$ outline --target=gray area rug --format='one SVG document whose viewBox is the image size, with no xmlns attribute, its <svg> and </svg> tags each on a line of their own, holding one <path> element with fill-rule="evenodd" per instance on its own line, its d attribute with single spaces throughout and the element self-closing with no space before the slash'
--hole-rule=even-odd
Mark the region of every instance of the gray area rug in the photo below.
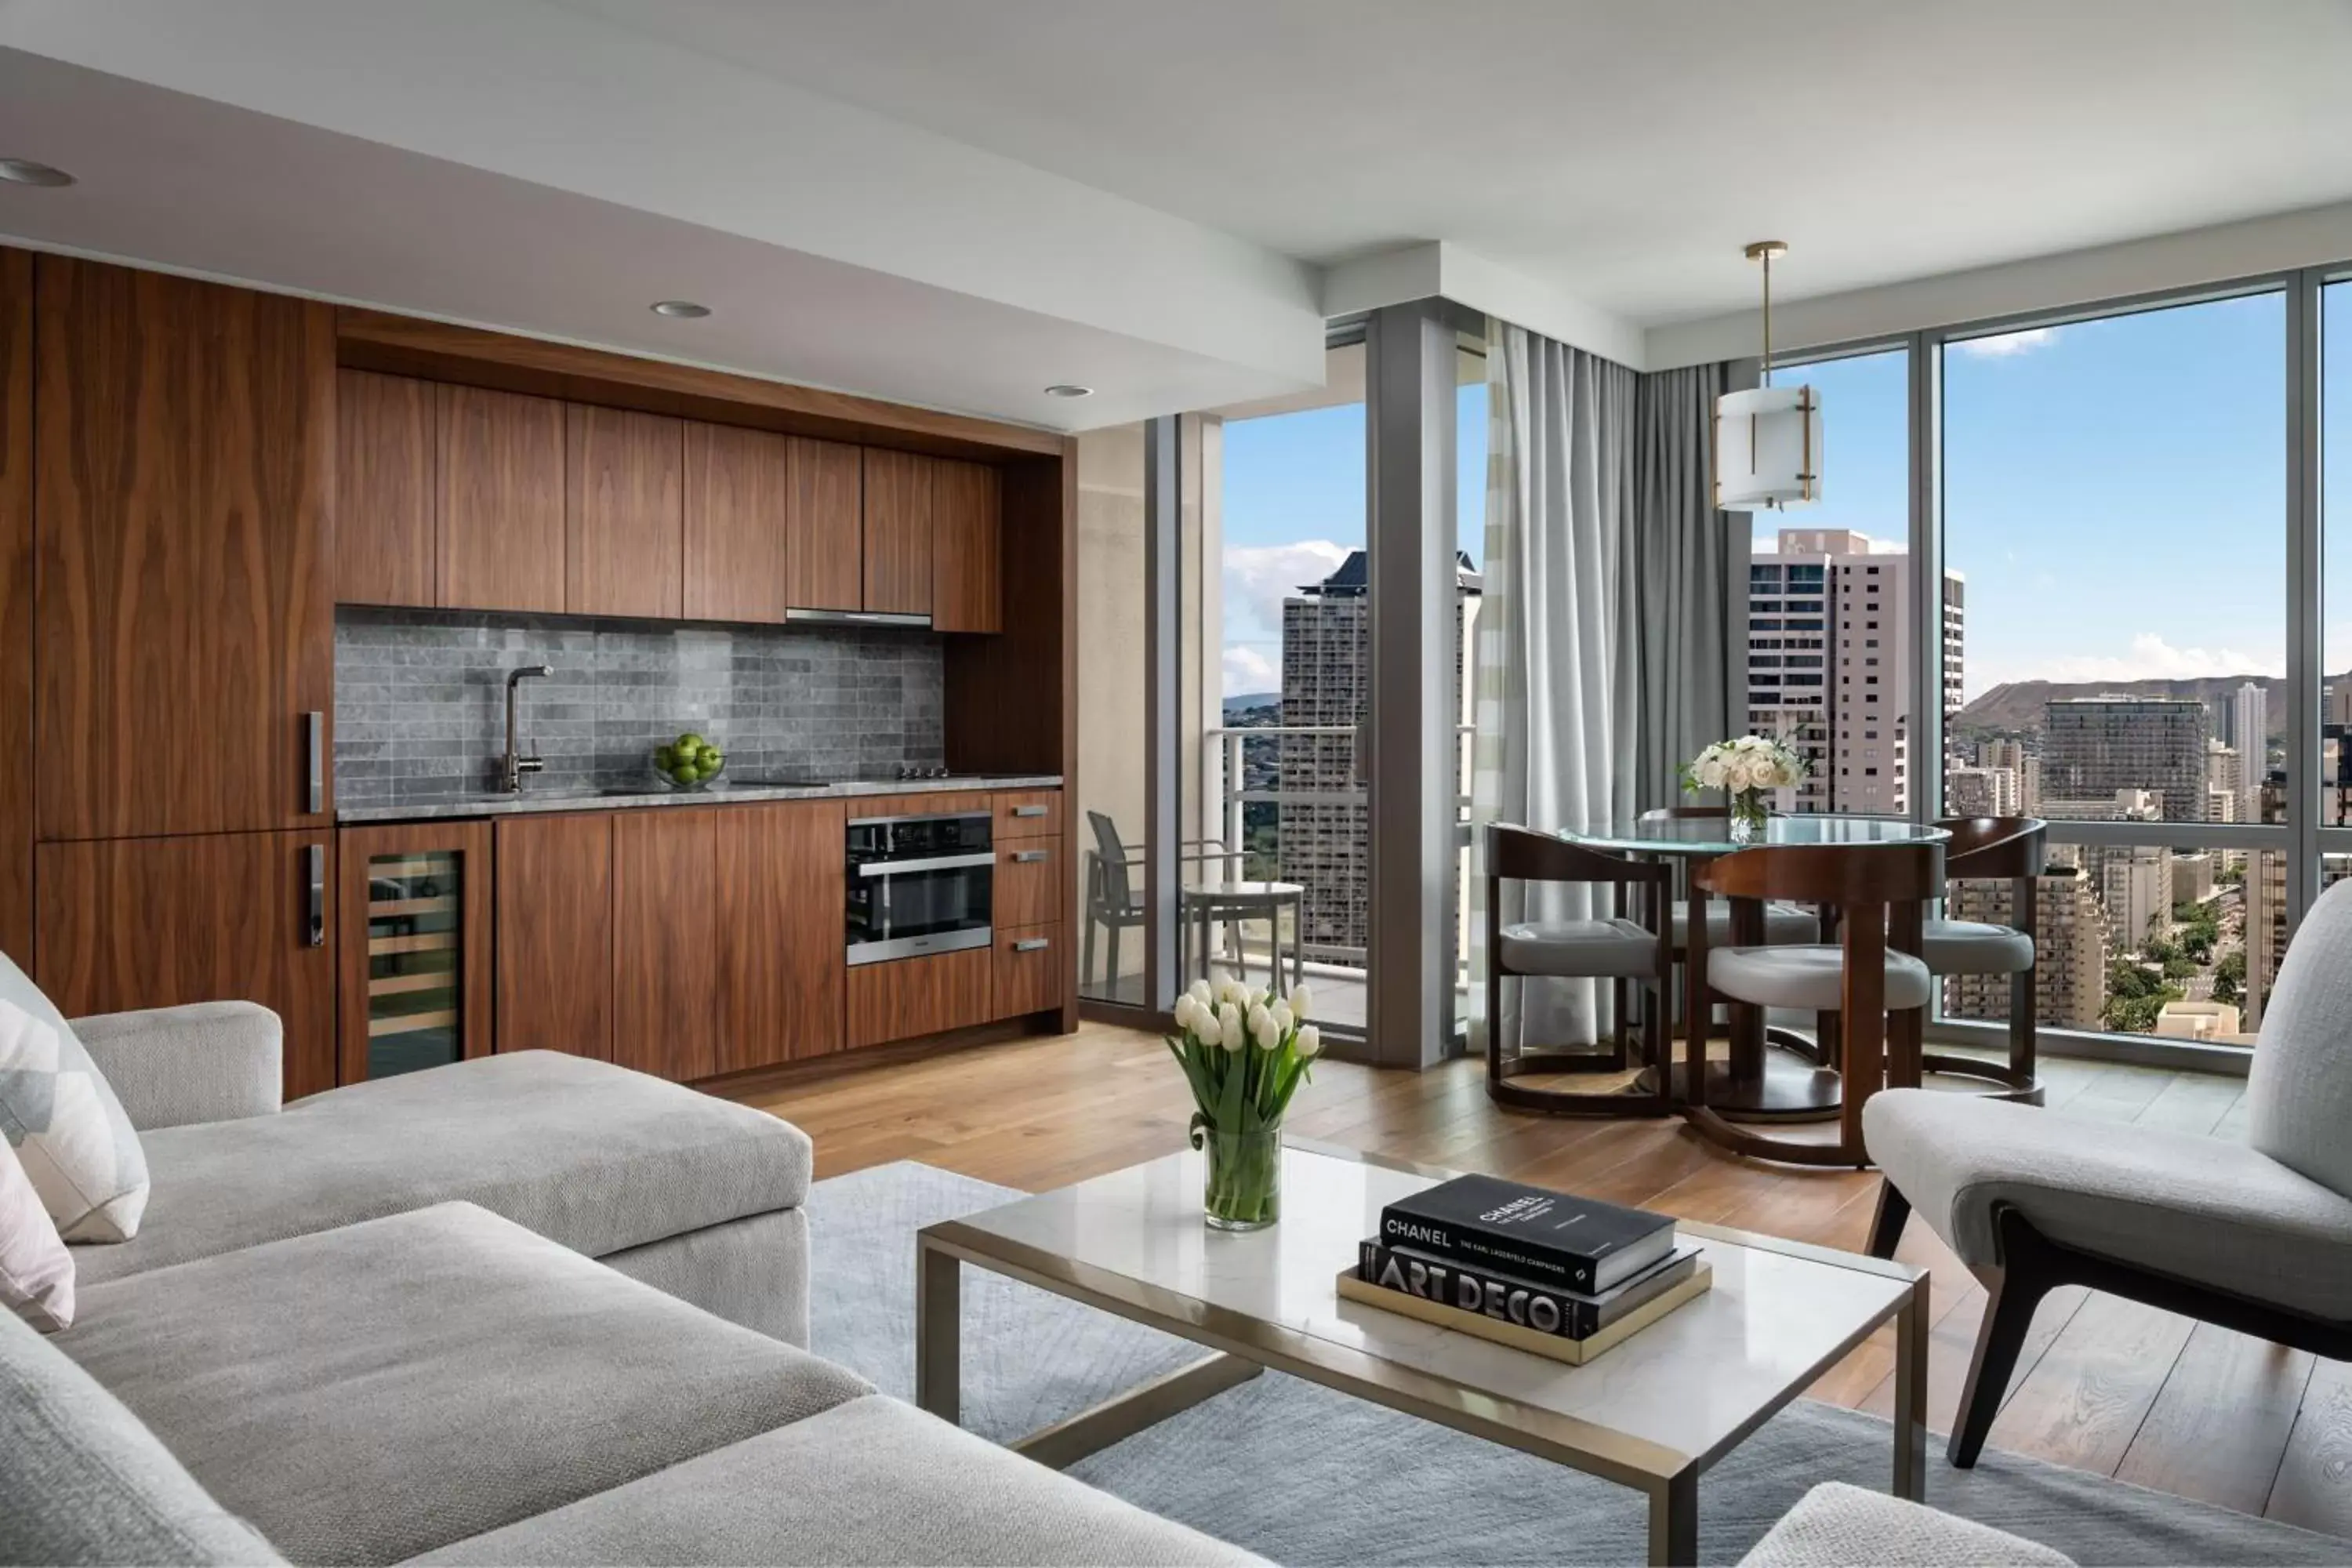
<svg viewBox="0 0 2352 1568">
<path fill-rule="evenodd" d="M 1266 1373 L 1084 1461 L 1071 1472 L 1097 1487 L 1286 1564 L 1629 1563 L 1646 1556 L 1646 1510 L 1638 1494 L 1521 1454 L 1279 1374 Z M 2021 1457 L 1988 1453 L 1972 1473 L 1952 1469 L 1936 1451 L 1929 1463 L 1929 1502 L 2045 1543 L 2087 1564 L 2352 1563 L 2352 1543 Z M 814 1233 L 813 1347 L 902 1399 L 912 1396 L 914 1233 L 923 1226 L 1016 1199 L 1018 1192 L 903 1162 L 817 1183 L 808 1205 Z M 995 1441 L 1010 1441 L 1195 1358 L 1200 1348 L 970 1267 L 963 1273 L 963 1424 Z M 1873 1416 L 1801 1400 L 1774 1418 L 1701 1480 L 1700 1536 L 1704 1561 L 1734 1562 L 1814 1483 L 1836 1479 L 1883 1490 L 1889 1484 L 1891 1427 Z"/>
</svg>

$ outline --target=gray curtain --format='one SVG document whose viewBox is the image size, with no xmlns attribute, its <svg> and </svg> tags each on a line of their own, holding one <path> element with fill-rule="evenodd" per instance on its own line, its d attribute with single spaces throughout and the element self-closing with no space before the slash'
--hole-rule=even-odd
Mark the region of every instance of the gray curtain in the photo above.
<svg viewBox="0 0 2352 1568">
<path fill-rule="evenodd" d="M 1484 593 L 1475 632 L 1473 820 L 1545 827 L 1627 818 L 1677 799 L 1676 766 L 1706 744 L 1741 731 L 1733 656 L 1744 662 L 1746 517 L 1713 509 L 1711 416 L 1726 374 L 1717 364 L 1643 376 L 1571 347 L 1496 322 L 1489 332 L 1489 459 Z M 1587 980 L 1530 983 L 1506 990 L 1502 1019 L 1484 1018 L 1486 899 L 1483 835 L 1474 848 L 1471 895 L 1472 1048 L 1484 1049 L 1491 1028 L 1508 1053 L 1525 1042 L 1562 1047 L 1590 1043 L 1611 1026 L 1607 989 Z M 1591 919 L 1593 894 L 1578 887 L 1505 887 L 1501 921 Z"/>
<path fill-rule="evenodd" d="M 1744 679 L 1746 578 L 1749 552 L 1746 514 L 1721 513 L 1713 505 L 1712 414 L 1726 381 L 1724 366 L 1712 364 L 1642 375 L 1635 395 L 1636 495 L 1632 512 L 1632 574 L 1638 605 L 1637 791 L 1644 807 L 1670 803 L 1677 793 L 1676 767 L 1709 743 L 1746 732 Z M 1743 668 L 1732 673 L 1735 648 Z"/>
<path fill-rule="evenodd" d="M 1638 616 L 1631 559 L 1635 470 L 1635 373 L 1580 350 L 1496 322 L 1488 339 L 1490 443 L 1484 589 L 1475 637 L 1473 820 L 1548 826 L 1612 819 L 1637 812 Z M 1519 1014 L 1496 1022 L 1507 1049 L 1523 1037 L 1549 1044 L 1590 1042 L 1606 1023 L 1601 990 L 1587 981 L 1515 986 L 1505 1001 Z M 1590 919 L 1591 896 L 1582 888 L 1506 888 L 1502 921 Z M 1482 842 L 1472 857 L 1473 1045 L 1484 1048 L 1485 887 Z"/>
</svg>

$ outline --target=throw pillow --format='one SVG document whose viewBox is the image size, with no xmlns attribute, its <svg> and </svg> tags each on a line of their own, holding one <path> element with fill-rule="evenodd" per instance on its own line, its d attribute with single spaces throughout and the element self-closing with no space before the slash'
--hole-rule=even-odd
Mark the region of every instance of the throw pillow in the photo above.
<svg viewBox="0 0 2352 1568">
<path fill-rule="evenodd" d="M 70 1326 L 75 1311 L 75 1263 L 19 1162 L 5 1145 L 0 1145 L 0 1302 L 43 1332 L 54 1332 Z"/>
<path fill-rule="evenodd" d="M 4 955 L 0 955 L 0 1129 L 67 1242 L 116 1242 L 134 1237 L 150 1187 L 142 1145 L 119 1101 L 66 1022 L 44 994 Z"/>
</svg>

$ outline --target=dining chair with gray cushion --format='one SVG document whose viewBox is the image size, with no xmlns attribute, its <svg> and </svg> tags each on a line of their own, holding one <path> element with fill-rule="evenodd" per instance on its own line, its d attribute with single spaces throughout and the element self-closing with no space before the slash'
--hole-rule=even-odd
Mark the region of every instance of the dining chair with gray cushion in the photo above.
<svg viewBox="0 0 2352 1568">
<path fill-rule="evenodd" d="M 2040 1105 L 2044 1098 L 2036 1070 L 2036 908 L 2039 882 L 2047 863 L 2047 825 L 2037 817 L 1953 817 L 1937 823 L 1951 835 L 1946 845 L 1947 882 L 1989 880 L 2008 884 L 1992 912 L 2006 913 L 2009 923 L 1939 918 L 1924 921 L 1921 955 L 1934 976 L 2008 976 L 2008 1061 L 1997 1062 L 1951 1053 L 1927 1052 L 1925 1070 L 1988 1081 L 1998 1097 Z"/>
<path fill-rule="evenodd" d="M 1834 911 L 1839 939 L 1833 942 L 1710 945 L 1706 953 L 1708 990 L 1741 1007 L 1808 1011 L 1825 1016 L 1823 1039 L 1836 1041 L 1841 1088 L 1839 1134 L 1833 1142 L 1771 1137 L 1732 1123 L 1697 1103 L 1689 1112 L 1710 1136 L 1740 1152 L 1764 1158 L 1815 1164 L 1865 1164 L 1861 1109 L 1885 1082 L 1917 1083 L 1922 1024 L 1934 983 L 1917 950 L 1922 907 L 1938 888 L 1941 855 L 1937 842 L 1756 847 L 1721 857 L 1696 872 L 1696 885 L 1711 894 L 1769 904 L 1777 899 L 1800 901 Z M 1701 1067 L 1695 1050 L 1685 1074 L 1697 1082 Z"/>
<path fill-rule="evenodd" d="M 1974 1464 L 2003 1397 L 2038 1302 L 2052 1288 L 2071 1284 L 2117 1295 L 2334 1360 L 2352 1357 L 2352 884 L 2336 883 L 2312 906 L 2282 963 L 2251 1060 L 2246 1142 L 2088 1120 L 2005 1100 L 1921 1091 L 1888 1091 L 1865 1108 L 1864 1139 L 1885 1178 L 1869 1246 L 1874 1256 L 1891 1257 L 1913 1210 L 1969 1266 L 1990 1293 L 1948 1452 L 1956 1467 Z"/>
<path fill-rule="evenodd" d="M 1772 944 L 1814 942 L 1822 940 L 1819 918 L 1799 904 L 1778 900 L 1765 906 L 1765 942 Z M 1728 808 L 1720 806 L 1656 807 L 1641 813 L 1641 821 L 1698 820 L 1728 820 Z M 1706 913 L 1707 946 L 1728 945 L 1732 940 L 1730 908 L 1724 901 L 1711 901 Z M 1688 905 L 1684 899 L 1674 899 L 1668 907 L 1668 932 L 1671 950 L 1677 957 L 1687 951 Z"/>
<path fill-rule="evenodd" d="M 1626 911 L 1654 905 L 1667 889 L 1670 868 L 1660 863 L 1630 860 L 1518 826 L 1497 824 L 1486 828 L 1486 976 L 1485 988 L 1489 1097 L 1513 1109 L 1585 1114 L 1664 1114 L 1671 1110 L 1667 1027 L 1672 967 L 1663 934 L 1643 927 Z M 1586 1051 L 1555 1047 L 1505 1052 L 1500 1026 L 1504 981 L 1511 979 L 1591 979 L 1610 985 L 1614 1007 L 1613 1037 L 1605 1048 Z M 1580 884 L 1611 891 L 1595 899 L 1614 911 L 1583 918 L 1503 921 L 1502 909 L 1507 884 Z M 1636 988 L 1643 992 L 1643 1051 L 1647 1077 L 1612 1093 L 1514 1081 L 1548 1075 L 1622 1074 L 1633 1069 L 1628 1035 L 1629 1005 Z"/>
</svg>

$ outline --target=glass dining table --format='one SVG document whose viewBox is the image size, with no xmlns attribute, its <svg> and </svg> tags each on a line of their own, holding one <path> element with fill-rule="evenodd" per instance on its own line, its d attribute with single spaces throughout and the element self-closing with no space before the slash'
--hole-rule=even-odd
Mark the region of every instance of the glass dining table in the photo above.
<svg viewBox="0 0 2352 1568">
<path fill-rule="evenodd" d="M 1942 843 L 1951 837 L 1946 828 L 1905 819 L 1826 814 L 1770 816 L 1748 835 L 1736 834 L 1727 816 L 1656 816 L 1573 824 L 1552 829 L 1563 839 L 1600 851 L 1679 863 L 1687 910 L 1683 982 L 1684 1058 L 1670 1066 L 1669 1099 L 1704 1131 L 1717 1121 L 1811 1121 L 1835 1119 L 1842 1109 L 1843 1084 L 1836 1067 L 1836 1045 L 1792 1028 L 1768 1026 L 1759 1009 L 1735 1009 L 1727 1058 L 1715 1059 L 1706 1048 L 1713 1014 L 1706 984 L 1709 896 L 1693 873 L 1717 858 L 1757 847 L 1852 847 L 1858 854 L 1885 847 Z M 1729 936 L 1736 944 L 1761 943 L 1765 939 L 1765 911 L 1759 900 L 1734 899 L 1729 902 Z M 1661 910 L 1648 918 L 1671 918 Z"/>
</svg>

